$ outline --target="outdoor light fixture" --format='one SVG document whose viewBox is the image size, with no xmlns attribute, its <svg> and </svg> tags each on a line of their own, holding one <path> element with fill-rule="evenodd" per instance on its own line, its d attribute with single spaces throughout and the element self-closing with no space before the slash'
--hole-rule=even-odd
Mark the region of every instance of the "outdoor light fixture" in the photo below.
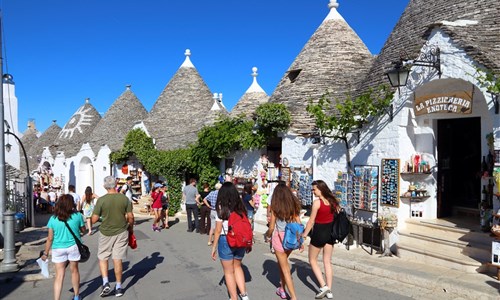
<svg viewBox="0 0 500 300">
<path fill-rule="evenodd" d="M 5 148 L 7 152 L 10 152 L 12 147 L 12 145 L 11 144 L 7 142 L 7 144 L 5 144 Z"/>
<path fill-rule="evenodd" d="M 491 95 L 494 106 L 494 110 L 495 114 L 499 114 L 500 108 L 499 97 L 499 93 L 489 92 Z"/>
<path fill-rule="evenodd" d="M 386 74 L 392 87 L 397 87 L 399 91 L 399 87 L 406 86 L 410 71 L 413 66 L 422 66 L 426 67 L 433 68 L 437 71 L 439 78 L 440 78 L 442 74 L 441 70 L 440 51 L 439 47 L 431 45 L 428 51 L 421 54 L 417 60 L 411 60 L 402 56 L 401 55 L 400 60 L 394 63 L 394 67 L 389 71 Z"/>
</svg>

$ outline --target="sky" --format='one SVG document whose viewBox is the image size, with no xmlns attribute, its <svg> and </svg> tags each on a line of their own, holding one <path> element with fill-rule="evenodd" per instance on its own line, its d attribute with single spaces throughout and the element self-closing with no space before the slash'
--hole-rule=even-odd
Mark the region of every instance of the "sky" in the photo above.
<svg viewBox="0 0 500 300">
<path fill-rule="evenodd" d="M 149 112 L 163 90 L 185 59 L 184 51 L 190 49 L 192 62 L 212 93 L 223 93 L 223 103 L 230 111 L 252 83 L 252 67 L 258 67 L 258 82 L 269 96 L 298 54 L 329 12 L 328 0 L 254 0 L 250 1 L 230 0 L 203 1 L 199 0 L 91 0 L 79 1 L 57 0 L 0 0 L 2 12 L 3 72 L 13 75 L 18 101 L 18 126 L 21 133 L 27 129 L 28 120 L 34 119 L 37 129 L 43 133 L 55 119 L 61 128 L 87 99 L 103 116 L 111 105 L 124 91 L 128 84 Z M 378 54 L 407 4 L 409 0 L 338 0 L 338 11 L 365 43 L 372 54 Z"/>
</svg>

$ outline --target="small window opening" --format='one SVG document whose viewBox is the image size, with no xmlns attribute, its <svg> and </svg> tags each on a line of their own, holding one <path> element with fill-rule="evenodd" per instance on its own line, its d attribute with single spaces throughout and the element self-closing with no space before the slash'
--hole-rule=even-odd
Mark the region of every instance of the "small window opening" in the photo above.
<svg viewBox="0 0 500 300">
<path fill-rule="evenodd" d="M 291 83 L 295 82 L 297 78 L 301 71 L 301 69 L 296 69 L 298 70 L 292 70 L 288 72 L 288 77 Z"/>
</svg>

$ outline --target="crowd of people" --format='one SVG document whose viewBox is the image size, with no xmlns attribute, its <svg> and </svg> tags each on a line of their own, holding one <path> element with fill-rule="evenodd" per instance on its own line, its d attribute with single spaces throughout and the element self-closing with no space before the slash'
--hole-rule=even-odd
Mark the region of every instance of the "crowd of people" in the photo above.
<svg viewBox="0 0 500 300">
<path fill-rule="evenodd" d="M 85 194 L 80 197 L 74 193 L 74 186 L 70 187 L 68 193 L 61 195 L 54 205 L 53 215 L 48 222 L 48 237 L 42 259 L 47 259 L 49 253 L 52 253 L 52 261 L 56 267 L 56 275 L 54 279 L 54 300 L 60 298 L 66 266 L 70 266 L 74 294 L 73 299 L 79 300 L 79 277 L 78 264 L 80 257 L 76 239 L 85 234 L 93 234 L 92 225 L 100 220 L 97 257 L 102 278 L 101 298 L 113 293 L 108 276 L 108 261 L 112 258 L 116 281 L 113 294 L 118 297 L 123 295 L 122 280 L 122 261 L 126 258 L 129 236 L 133 234 L 134 218 L 132 210 L 132 201 L 122 192 L 118 191 L 115 178 L 108 176 L 104 180 L 104 187 L 108 193 L 100 197 L 93 193 L 90 187 L 85 190 Z M 242 265 L 242 261 L 246 253 L 252 250 L 248 247 L 230 247 L 226 236 L 229 231 L 229 216 L 234 212 L 248 220 L 253 220 L 254 213 L 253 194 L 253 185 L 246 184 L 241 195 L 232 182 L 217 183 L 211 192 L 209 184 L 203 184 L 203 192 L 198 192 L 196 179 L 190 179 L 189 184 L 183 188 L 183 200 L 186 205 L 188 232 L 196 232 L 208 235 L 208 246 L 211 246 L 211 256 L 213 260 L 220 259 L 227 290 L 230 300 L 249 300 Z M 327 185 L 321 180 L 312 182 L 312 190 L 316 198 L 313 202 L 310 217 L 301 237 L 311 236 L 308 253 L 309 262 L 320 288 L 315 298 L 333 298 L 332 289 L 333 273 L 331 263 L 334 242 L 330 234 L 335 213 L 339 208 L 338 202 Z M 279 183 L 274 190 L 268 206 L 268 229 L 265 235 L 269 240 L 279 268 L 280 282 L 275 293 L 282 299 L 297 299 L 288 258 L 293 250 L 284 249 L 283 244 L 285 228 L 290 221 L 302 224 L 300 217 L 301 205 L 299 199 L 285 183 Z M 155 182 L 151 190 L 151 207 L 154 213 L 152 229 L 157 232 L 162 228 L 168 228 L 168 198 L 167 185 L 161 182 Z M 318 263 L 319 252 L 323 254 L 324 277 Z M 68 230 L 79 234 L 74 237 Z M 298 251 L 304 251 L 303 243 Z"/>
</svg>

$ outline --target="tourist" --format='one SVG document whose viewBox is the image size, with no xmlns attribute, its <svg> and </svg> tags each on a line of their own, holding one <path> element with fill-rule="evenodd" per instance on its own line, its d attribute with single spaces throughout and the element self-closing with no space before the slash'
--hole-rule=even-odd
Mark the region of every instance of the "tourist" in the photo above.
<svg viewBox="0 0 500 300">
<path fill-rule="evenodd" d="M 71 275 L 71 279 L 74 295 L 72 299 L 76 300 L 80 299 L 79 294 L 80 276 L 78 267 L 78 263 L 80 259 L 80 254 L 75 239 L 65 224 L 66 222 L 71 229 L 76 237 L 80 239 L 80 233 L 85 233 L 85 226 L 82 215 L 78 212 L 74 212 L 74 201 L 71 195 L 67 194 L 61 196 L 54 209 L 54 214 L 49 220 L 47 225 L 48 229 L 48 236 L 46 241 L 45 248 L 41 258 L 46 261 L 50 250 L 52 254 L 52 262 L 54 263 L 56 272 L 54 280 L 54 300 L 60 299 L 66 268 L 69 260 Z"/>
<path fill-rule="evenodd" d="M 198 234 L 199 230 L 198 225 L 199 225 L 198 218 L 198 213 L 199 215 L 198 208 L 200 195 L 197 190 L 196 185 L 197 181 L 193 178 L 189 179 L 189 184 L 184 187 L 182 197 L 186 207 L 188 226 L 188 232 L 193 232 L 195 229 Z"/>
<path fill-rule="evenodd" d="M 211 227 L 210 212 L 211 212 L 210 205 L 205 199 L 206 197 L 210 192 L 210 188 L 209 184 L 205 182 L 204 184 L 203 182 L 203 190 L 200 194 L 201 203 L 200 210 L 200 234 L 209 234 L 210 228 Z"/>
<path fill-rule="evenodd" d="M 271 214 L 269 228 L 265 234 L 267 238 L 271 238 L 271 243 L 278 262 L 280 274 L 280 284 L 275 293 L 283 299 L 287 299 L 286 291 L 287 289 L 291 300 L 297 300 L 288 258 L 292 251 L 292 250 L 284 250 L 282 243 L 284 236 L 286 224 L 292 222 L 296 222 L 300 223 L 300 210 L 301 208 L 299 199 L 294 196 L 290 188 L 283 183 L 279 183 L 274 190 L 272 197 L 272 202 L 270 210 Z M 302 245 L 299 251 L 303 251 L 304 247 Z"/>
<path fill-rule="evenodd" d="M 115 296 L 120 297 L 124 292 L 121 285 L 123 267 L 122 260 L 126 258 L 128 245 L 129 235 L 133 233 L 134 217 L 132 210 L 132 204 L 127 197 L 120 193 L 116 193 L 116 180 L 111 176 L 105 176 L 103 185 L 108 193 L 99 198 L 95 206 L 92 217 L 92 223 L 96 223 L 102 217 L 102 222 L 99 229 L 98 253 L 99 265 L 103 283 L 100 295 L 102 297 L 109 295 L 112 291 L 110 285 L 108 275 L 108 261 L 111 256 L 113 262 L 116 282 L 115 291 Z"/>
<path fill-rule="evenodd" d="M 133 200 L 135 203 L 139 203 L 138 202 L 135 198 L 134 200 L 132 189 L 133 177 L 129 176 L 126 179 L 126 183 L 122 185 L 121 190 L 120 188 L 120 193 L 124 194 L 129 200 L 132 204 Z"/>
<path fill-rule="evenodd" d="M 210 192 L 205 198 L 204 201 L 206 201 L 209 206 L 211 210 L 210 215 L 210 222 L 211 222 L 208 240 L 208 246 L 211 246 L 213 241 L 213 237 L 215 229 L 217 214 L 216 207 L 216 203 L 218 195 L 219 189 L 221 188 L 222 184 L 218 181 L 215 185 L 215 190 Z"/>
<path fill-rule="evenodd" d="M 338 201 L 324 181 L 320 180 L 312 181 L 312 187 L 313 193 L 317 198 L 313 201 L 310 218 L 306 225 L 303 235 L 304 239 L 312 229 L 312 233 L 308 253 L 309 262 L 312 270 L 319 284 L 320 288 L 315 298 L 320 299 L 326 296 L 329 300 L 333 298 L 332 290 L 333 273 L 331 261 L 333 250 L 333 246 L 334 242 L 331 236 L 331 232 L 334 218 L 334 212 L 340 208 Z M 325 272 L 326 282 L 318 263 L 318 255 L 322 251 L 323 264 Z"/>
<path fill-rule="evenodd" d="M 160 232 L 161 228 L 158 226 L 161 219 L 163 193 L 162 189 L 163 185 L 162 183 L 155 183 L 153 187 L 153 189 L 151 193 L 152 201 L 151 208 L 153 209 L 154 215 L 152 230 L 156 232 Z"/>
<path fill-rule="evenodd" d="M 243 189 L 242 199 L 247 211 L 247 216 L 251 223 L 253 229 L 253 223 L 254 211 L 255 207 L 253 199 L 253 184 L 250 182 L 246 182 Z"/>
<path fill-rule="evenodd" d="M 227 290 L 231 300 L 238 300 L 238 289 L 240 293 L 241 300 L 248 300 L 249 298 L 246 291 L 245 278 L 241 264 L 247 248 L 233 248 L 229 247 L 226 237 L 228 230 L 228 221 L 230 213 L 235 212 L 241 215 L 246 214 L 246 209 L 235 186 L 230 182 L 225 182 L 218 192 L 216 206 L 217 216 L 215 230 L 215 238 L 212 247 L 211 257 L 215 261 L 218 253 L 223 269 Z"/>
<path fill-rule="evenodd" d="M 71 184 L 68 187 L 68 194 L 70 194 L 73 198 L 74 200 L 75 210 L 79 211 L 82 209 L 79 207 L 81 199 L 79 195 L 75 192 L 75 186 Z"/>
<path fill-rule="evenodd" d="M 91 187 L 87 186 L 84 194 L 81 198 L 79 205 L 80 206 L 84 216 L 86 220 L 88 235 L 92 235 L 93 231 L 92 230 L 92 226 L 91 219 L 92 215 L 98 196 L 94 194 Z"/>
<path fill-rule="evenodd" d="M 163 192 L 162 203 L 161 219 L 163 224 L 163 228 L 168 229 L 169 229 L 169 223 L 168 225 L 169 215 L 169 210 L 170 196 L 168 192 L 168 188 L 167 184 L 162 184 L 161 192 L 162 191 Z"/>
</svg>

